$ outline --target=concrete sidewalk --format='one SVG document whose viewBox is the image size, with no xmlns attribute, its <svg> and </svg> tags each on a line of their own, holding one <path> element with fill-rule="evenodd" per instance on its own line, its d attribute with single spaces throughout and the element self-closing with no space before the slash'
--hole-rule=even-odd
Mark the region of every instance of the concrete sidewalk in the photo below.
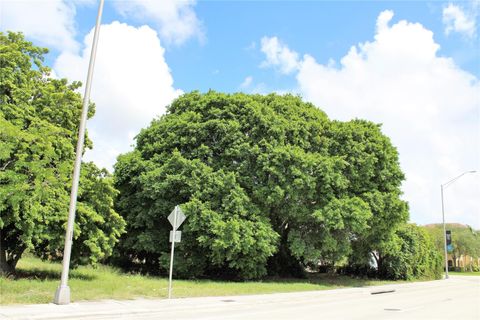
<svg viewBox="0 0 480 320">
<path fill-rule="evenodd" d="M 480 319 L 479 303 L 480 299 L 480 277 L 453 277 L 448 280 L 400 284 L 381 286 L 306 292 L 240 296 L 192 298 L 166 300 L 152 299 L 141 299 L 121 301 L 109 300 L 90 302 L 78 302 L 60 306 L 54 304 L 5 306 L 0 308 L 0 319 L 320 319 L 434 319 Z"/>
</svg>

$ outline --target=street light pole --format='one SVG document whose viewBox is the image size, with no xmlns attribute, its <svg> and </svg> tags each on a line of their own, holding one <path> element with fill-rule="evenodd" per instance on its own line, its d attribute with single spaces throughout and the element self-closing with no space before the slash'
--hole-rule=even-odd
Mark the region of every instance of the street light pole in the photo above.
<svg viewBox="0 0 480 320">
<path fill-rule="evenodd" d="M 443 187 L 445 186 L 441 185 L 441 194 L 442 212 L 443 230 L 444 246 L 445 266 L 445 279 L 447 279 L 449 278 L 448 273 L 448 253 L 447 248 L 446 229 L 445 219 L 444 208 Z"/>
<path fill-rule="evenodd" d="M 470 173 L 474 173 L 477 171 L 467 171 L 465 172 L 464 172 L 458 176 L 441 185 L 441 197 L 442 211 L 443 231 L 444 245 L 445 267 L 445 279 L 449 279 L 448 272 L 448 258 L 447 243 L 446 226 L 445 222 L 444 201 L 444 189 L 460 178 L 466 174 Z"/>
<path fill-rule="evenodd" d="M 95 29 L 89 65 L 86 83 L 81 117 L 80 122 L 74 167 L 70 200 L 69 213 L 65 238 L 65 243 L 62 266 L 61 282 L 55 293 L 54 302 L 56 304 L 62 305 L 70 303 L 70 289 L 68 285 L 68 275 L 70 262 L 73 234 L 77 197 L 80 174 L 82 156 L 84 144 L 84 140 L 90 95 L 93 72 L 95 61 L 100 25 L 104 2 L 104 0 L 100 0 Z"/>
</svg>

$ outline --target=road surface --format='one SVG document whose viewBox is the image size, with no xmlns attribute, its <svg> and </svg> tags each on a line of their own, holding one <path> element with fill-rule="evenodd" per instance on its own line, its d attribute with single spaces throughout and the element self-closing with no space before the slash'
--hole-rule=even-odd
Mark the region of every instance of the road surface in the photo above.
<svg viewBox="0 0 480 320">
<path fill-rule="evenodd" d="M 480 277 L 454 276 L 447 280 L 443 280 L 369 287 L 295 293 L 241 296 L 194 298 L 173 299 L 169 300 L 143 299 L 120 301 L 108 300 L 93 302 L 79 302 L 61 306 L 50 304 L 0 307 L 0 319 L 175 319 L 216 319 L 220 320 L 239 319 L 353 319 L 364 320 L 385 319 L 457 319 L 461 320 L 480 319 Z"/>
</svg>

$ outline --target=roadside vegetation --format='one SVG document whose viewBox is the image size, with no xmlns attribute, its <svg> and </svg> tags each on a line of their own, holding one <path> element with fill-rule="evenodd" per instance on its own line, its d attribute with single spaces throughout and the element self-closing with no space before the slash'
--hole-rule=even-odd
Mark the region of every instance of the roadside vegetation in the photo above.
<svg viewBox="0 0 480 320">
<path fill-rule="evenodd" d="M 476 230 L 467 225 L 452 223 L 446 224 L 446 230 L 451 230 L 451 250 L 449 250 L 450 257 L 449 260 L 453 261 L 450 270 L 453 271 L 476 272 L 480 271 L 480 266 L 479 262 L 480 254 L 480 230 Z M 433 240 L 436 249 L 442 256 L 442 260 L 444 265 L 444 249 L 443 226 L 442 224 L 432 224 L 425 226 L 425 230 L 429 233 Z"/>
<path fill-rule="evenodd" d="M 271 95 L 226 94 L 210 91 L 206 93 L 192 92 L 179 97 L 167 109 L 167 114 L 155 120 L 137 136 L 135 150 L 119 157 L 114 171 L 115 185 L 119 192 L 115 207 L 128 225 L 114 251 L 112 262 L 127 270 L 139 270 L 153 274 L 166 273 L 168 269 L 169 251 L 168 235 L 171 227 L 167 217 L 173 207 L 179 203 L 188 218 L 183 225 L 183 237 L 176 250 L 176 274 L 180 277 L 195 277 L 230 278 L 248 280 L 271 276 L 303 277 L 306 270 L 341 269 L 347 273 L 393 279 L 439 278 L 441 273 L 441 258 L 434 248 L 431 238 L 422 228 L 408 223 L 408 204 L 400 198 L 400 187 L 404 177 L 399 165 L 397 150 L 382 132 L 380 125 L 358 119 L 346 122 L 332 121 L 317 107 L 291 95 Z"/>
<path fill-rule="evenodd" d="M 379 124 L 360 119 L 344 122 L 332 120 L 319 108 L 293 95 L 226 94 L 211 91 L 187 93 L 173 101 L 165 113 L 138 134 L 133 151 L 119 156 L 113 175 L 91 163 L 82 164 L 72 250 L 72 288 L 73 299 L 130 298 L 137 296 L 163 296 L 166 285 L 163 279 L 168 271 L 170 225 L 166 216 L 179 204 L 188 218 L 182 226 L 182 242 L 176 247 L 174 277 L 184 279 L 236 280 L 246 282 L 177 281 L 176 296 L 238 294 L 306 290 L 369 284 L 367 280 L 356 282 L 347 276 L 402 280 L 440 278 L 442 270 L 441 257 L 431 237 L 423 228 L 408 223 L 408 205 L 401 197 L 401 184 L 405 177 L 400 167 L 398 152 Z M 54 263 L 62 258 L 72 170 L 81 104 L 80 83 L 50 77 L 50 69 L 42 63 L 48 50 L 29 43 L 21 33 L 0 33 L 0 62 L 2 78 L 0 84 L 0 265 L 1 297 L 4 302 L 49 302 L 57 284 L 59 265 Z M 311 276 L 316 271 L 328 271 L 329 276 Z M 95 106 L 91 103 L 88 117 L 94 116 Z M 35 257 L 21 258 L 28 251 Z M 87 135 L 86 148 L 93 146 Z M 266 279 L 280 279 L 280 284 Z"/>
<path fill-rule="evenodd" d="M 359 287 L 384 284 L 389 283 L 385 281 L 366 279 L 357 279 L 346 276 L 319 274 L 314 274 L 305 279 L 279 278 L 260 281 L 235 282 L 206 280 L 174 280 L 173 297 L 227 296 L 232 295 L 261 294 L 285 292 L 320 290 L 351 287 Z M 108 299 L 132 299 L 141 297 L 154 298 L 166 298 L 168 294 L 168 278 L 145 276 L 134 274 L 126 274 L 112 267 L 99 265 L 95 268 L 88 266 L 81 266 L 71 272 L 69 284 L 71 288 L 72 301 Z M 17 269 L 17 279 L 0 277 L 0 304 L 20 304 L 51 303 L 56 288 L 59 284 L 61 269 L 61 263 L 46 262 L 34 257 L 27 257 L 20 260 Z"/>
<path fill-rule="evenodd" d="M 450 270 L 449 275 L 469 276 L 480 276 L 480 271 L 472 271 L 474 272 L 466 271 L 451 271 Z"/>
</svg>

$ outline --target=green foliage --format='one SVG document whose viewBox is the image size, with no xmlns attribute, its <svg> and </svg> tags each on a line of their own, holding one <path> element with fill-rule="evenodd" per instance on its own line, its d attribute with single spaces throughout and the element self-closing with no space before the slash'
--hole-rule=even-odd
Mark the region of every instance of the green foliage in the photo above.
<svg viewBox="0 0 480 320">
<path fill-rule="evenodd" d="M 229 275 L 244 278 L 257 278 L 268 272 L 291 275 L 306 266 L 339 263 L 352 254 L 352 243 L 361 247 L 365 256 L 395 232 L 397 226 L 407 220 L 407 205 L 399 199 L 402 175 L 398 163 L 398 155 L 388 138 L 381 133 L 380 126 L 361 120 L 346 122 L 330 121 L 322 111 L 294 96 L 232 94 L 228 95 L 211 91 L 205 94 L 194 92 L 184 95 L 173 102 L 166 115 L 154 121 L 138 135 L 135 150 L 120 157 L 115 169 L 115 183 L 120 192 L 117 209 L 127 221 L 128 232 L 121 241 L 117 257 L 127 266 L 135 265 L 150 271 L 165 270 L 169 252 L 168 233 L 171 228 L 166 218 L 175 205 L 180 204 L 187 215 L 179 251 L 178 276 Z M 378 232 L 384 232 L 388 235 L 383 239 Z"/>
<path fill-rule="evenodd" d="M 211 269 L 225 267 L 237 271 L 245 278 L 251 278 L 265 274 L 266 259 L 274 252 L 276 236 L 267 221 L 259 215 L 258 209 L 254 206 L 236 181 L 235 175 L 221 171 L 215 171 L 198 160 L 186 160 L 178 151 L 174 151 L 171 157 L 164 163 L 140 175 L 133 184 L 143 189 L 133 198 L 148 205 L 137 208 L 138 202 L 131 203 L 128 196 L 120 197 L 119 207 L 131 209 L 134 213 L 126 215 L 127 223 L 131 228 L 122 247 L 139 261 L 145 259 L 152 269 L 157 265 L 157 258 L 160 258 L 161 266 L 166 270 L 169 260 L 168 232 L 171 228 L 166 218 L 176 203 L 183 203 L 182 209 L 189 215 L 181 242 L 177 247 L 176 273 L 201 276 L 207 267 Z M 131 167 L 135 167 L 138 153 L 135 152 L 120 158 L 116 170 L 116 175 L 121 178 Z"/>
<path fill-rule="evenodd" d="M 436 249 L 433 241 L 430 236 L 423 227 L 420 227 L 413 224 L 405 224 L 397 230 L 388 251 L 383 252 L 383 263 L 379 265 L 380 271 L 386 277 L 392 279 L 402 279 L 406 280 L 415 279 L 440 279 L 443 271 L 443 267 L 441 255 Z"/>
<path fill-rule="evenodd" d="M 0 33 L 0 64 L 1 68 L 0 99 L 0 272 L 9 273 L 14 271 L 15 266 L 25 249 L 35 250 L 45 257 L 57 257 L 61 252 L 68 209 L 70 180 L 82 103 L 81 95 L 75 91 L 81 85 L 78 81 L 69 84 L 66 79 L 53 79 L 49 77 L 50 70 L 42 64 L 46 49 L 36 47 L 29 42 L 25 41 L 22 34 L 8 32 L 7 34 Z M 97 261 L 110 253 L 113 245 L 124 227 L 124 221 L 112 209 L 115 192 L 111 179 L 107 177 L 107 173 L 98 169 L 92 164 L 85 164 L 81 182 L 77 221 L 75 225 L 75 238 L 73 256 L 74 262 Z M 94 106 L 90 105 L 89 116 L 94 114 Z M 87 146 L 92 144 L 87 138 Z"/>
<path fill-rule="evenodd" d="M 350 258 L 351 265 L 368 265 L 372 252 L 384 252 L 390 245 L 398 226 L 406 222 L 408 218 L 408 204 L 400 199 L 400 186 L 404 176 L 398 164 L 398 155 L 388 138 L 381 133 L 378 126 L 366 121 L 357 120 L 346 123 L 338 123 L 331 135 L 334 142 L 330 149 L 333 154 L 344 154 L 349 165 L 344 172 L 350 182 L 348 193 L 361 198 L 368 206 L 372 214 L 368 220 L 369 231 L 360 234 L 354 240 L 352 245 L 353 249 Z"/>
<path fill-rule="evenodd" d="M 462 255 L 468 255 L 472 257 L 476 258 L 480 257 L 480 234 L 468 226 L 465 228 L 455 227 L 451 228 L 452 234 L 453 254 L 458 257 Z"/>
<path fill-rule="evenodd" d="M 72 266 L 88 264 L 94 265 L 110 256 L 119 237 L 124 232 L 125 224 L 124 219 L 113 209 L 114 200 L 118 193 L 113 184 L 113 177 L 104 169 L 98 169 L 93 162 L 82 164 L 77 203 L 71 261 Z M 38 239 L 34 250 L 37 255 L 43 258 L 57 260 L 62 258 L 58 248 L 63 248 L 65 227 L 68 209 L 68 195 L 65 191 L 62 202 L 56 204 L 62 209 L 53 214 L 55 207 L 51 210 L 41 239 Z"/>
<path fill-rule="evenodd" d="M 452 242 L 453 250 L 451 253 L 455 259 L 463 256 L 469 256 L 477 260 L 480 256 L 480 231 L 474 229 L 469 226 L 458 224 L 446 224 L 446 230 L 450 230 L 452 235 Z M 425 227 L 426 231 L 430 234 L 435 244 L 436 249 L 441 255 L 444 260 L 444 238 L 443 225 L 439 224 L 434 225 L 429 225 Z"/>
</svg>

